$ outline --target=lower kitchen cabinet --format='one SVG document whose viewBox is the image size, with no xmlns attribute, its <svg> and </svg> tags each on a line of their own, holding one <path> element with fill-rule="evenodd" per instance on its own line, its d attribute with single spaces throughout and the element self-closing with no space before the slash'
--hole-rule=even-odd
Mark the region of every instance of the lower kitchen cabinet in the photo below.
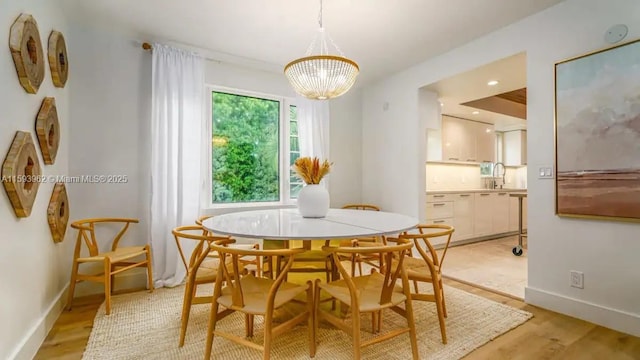
<svg viewBox="0 0 640 360">
<path fill-rule="evenodd" d="M 493 210 L 492 215 L 492 233 L 496 234 L 509 232 L 510 218 L 510 209 L 509 194 L 506 192 L 499 192 L 497 193 L 492 193 Z"/>
<path fill-rule="evenodd" d="M 474 206 L 474 237 L 479 237 L 493 234 L 493 195 L 490 191 L 485 193 L 475 193 L 474 196 L 475 201 Z"/>
<path fill-rule="evenodd" d="M 453 240 L 461 240 L 471 238 L 474 236 L 474 196 L 470 193 L 462 193 L 460 194 L 454 194 L 453 199 L 453 207 L 454 211 L 453 218 L 453 225 L 455 229 L 453 236 Z"/>
<path fill-rule="evenodd" d="M 426 212 L 427 216 L 426 224 L 447 224 L 456 227 L 451 241 L 459 241 L 468 239 L 488 237 L 518 231 L 518 205 L 517 198 L 509 196 L 509 191 L 494 191 L 476 192 L 444 193 L 431 193 L 427 195 Z M 523 224 L 526 229 L 526 198 L 523 198 Z M 432 245 L 439 245 L 446 240 L 442 239 Z"/>
</svg>

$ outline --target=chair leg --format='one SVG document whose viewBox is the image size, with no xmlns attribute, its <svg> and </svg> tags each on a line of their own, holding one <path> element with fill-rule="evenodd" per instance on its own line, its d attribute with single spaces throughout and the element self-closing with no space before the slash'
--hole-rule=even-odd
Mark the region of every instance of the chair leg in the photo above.
<svg viewBox="0 0 640 360">
<path fill-rule="evenodd" d="M 446 331 L 446 327 L 444 317 L 443 301 L 441 289 L 439 288 L 438 281 L 433 281 L 434 290 L 434 294 L 436 305 L 439 323 L 441 331 L 442 343 L 447 345 Z"/>
<path fill-rule="evenodd" d="M 68 292 L 68 298 L 66 308 L 67 311 L 71 310 L 73 298 L 74 296 L 75 287 L 77 282 L 77 274 L 79 266 L 79 264 L 74 260 L 73 262 L 71 275 L 69 287 Z"/>
<path fill-rule="evenodd" d="M 246 320 L 247 324 L 246 324 L 248 329 L 247 332 L 247 337 L 253 337 L 254 335 L 254 323 L 255 315 L 247 314 Z"/>
<path fill-rule="evenodd" d="M 147 267 L 148 283 L 148 287 L 151 293 L 154 289 L 153 279 L 152 264 L 152 260 L 150 246 L 148 245 L 146 246 L 147 256 Z"/>
<path fill-rule="evenodd" d="M 441 295 L 442 304 L 444 317 L 447 318 L 448 314 L 447 315 L 446 303 L 444 294 L 444 290 L 441 278 L 439 281 L 440 285 Z"/>
<path fill-rule="evenodd" d="M 111 307 L 111 273 L 110 275 L 111 268 L 110 259 L 106 257 L 104 265 L 104 283 L 105 301 L 105 305 L 106 315 L 110 315 Z"/>
<path fill-rule="evenodd" d="M 217 320 L 218 306 L 217 300 L 214 295 L 214 297 L 212 300 L 212 304 L 208 327 L 207 336 L 204 359 L 209 360 L 211 356 L 213 340 L 214 340 L 214 333 L 216 325 Z"/>
<path fill-rule="evenodd" d="M 408 322 L 410 339 L 412 350 L 412 355 L 414 360 L 418 360 L 419 358 L 417 343 L 417 336 L 415 326 L 415 322 L 412 305 L 412 302 L 409 296 L 405 302 L 405 306 L 407 321 Z"/>
<path fill-rule="evenodd" d="M 313 283 L 310 280 L 306 282 L 308 286 L 307 291 L 307 301 L 308 321 L 309 341 L 310 357 L 314 357 L 316 353 L 316 337 L 315 316 L 315 312 L 316 306 L 314 292 L 315 288 Z"/>
<path fill-rule="evenodd" d="M 115 275 L 111 273 L 113 273 L 114 270 L 115 272 L 116 266 L 113 264 L 111 264 L 109 273 L 111 274 L 110 277 L 110 295 L 113 295 L 113 293 L 115 286 Z"/>
<path fill-rule="evenodd" d="M 419 283 L 415 280 L 413 280 L 415 292 L 417 294 L 419 293 L 418 284 Z"/>
<path fill-rule="evenodd" d="M 353 359 L 361 359 L 361 348 L 360 319 L 360 310 L 352 305 L 352 330 L 353 352 Z"/>
<path fill-rule="evenodd" d="M 273 313 L 273 309 L 267 309 L 264 320 L 264 341 L 263 356 L 263 360 L 270 360 L 270 354 L 272 343 L 272 331 L 273 323 L 272 325 Z"/>
<path fill-rule="evenodd" d="M 185 289 L 183 303 L 179 341 L 179 347 L 182 347 L 184 345 L 190 312 L 193 297 L 195 288 L 194 283 L 195 277 L 190 274 L 189 275 Z"/>
</svg>

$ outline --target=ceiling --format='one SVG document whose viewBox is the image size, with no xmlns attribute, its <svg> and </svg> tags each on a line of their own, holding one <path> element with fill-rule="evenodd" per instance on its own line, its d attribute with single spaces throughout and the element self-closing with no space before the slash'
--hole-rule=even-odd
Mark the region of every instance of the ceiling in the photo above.
<svg viewBox="0 0 640 360">
<path fill-rule="evenodd" d="M 318 26 L 319 0 L 90 0 L 62 0 L 67 13 L 77 21 L 138 34 L 141 41 L 163 41 L 206 50 L 206 56 L 222 61 L 243 64 L 271 71 L 281 72 L 286 63 L 304 55 L 316 33 Z M 324 0 L 323 22 L 326 30 L 345 55 L 359 63 L 361 71 L 357 84 L 366 84 L 399 71 L 454 48 L 562 1 L 559 0 L 413 0 Z"/>
<path fill-rule="evenodd" d="M 425 89 L 436 92 L 442 105 L 442 113 L 447 115 L 494 124 L 498 130 L 513 128 L 526 128 L 526 120 L 513 116 L 509 116 L 501 113 L 478 109 L 482 106 L 475 107 L 467 106 L 461 104 L 501 94 L 509 93 L 516 90 L 521 91 L 508 95 L 502 95 L 502 97 L 509 97 L 514 100 L 514 94 L 523 95 L 520 93 L 527 91 L 520 89 L 526 88 L 526 53 L 521 53 L 502 59 L 456 75 L 426 86 Z M 496 80 L 499 84 L 492 86 L 487 85 L 490 80 Z"/>
</svg>

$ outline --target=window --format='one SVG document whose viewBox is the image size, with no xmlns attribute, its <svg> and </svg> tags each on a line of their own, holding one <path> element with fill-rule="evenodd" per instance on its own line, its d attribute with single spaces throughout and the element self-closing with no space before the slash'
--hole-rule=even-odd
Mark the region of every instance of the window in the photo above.
<svg viewBox="0 0 640 360">
<path fill-rule="evenodd" d="M 299 155 L 296 108 L 287 99 L 235 91 L 211 89 L 211 143 L 210 202 L 215 206 L 222 206 L 226 204 L 267 203 L 285 203 L 296 196 L 302 184 L 294 177 L 290 166 Z"/>
</svg>

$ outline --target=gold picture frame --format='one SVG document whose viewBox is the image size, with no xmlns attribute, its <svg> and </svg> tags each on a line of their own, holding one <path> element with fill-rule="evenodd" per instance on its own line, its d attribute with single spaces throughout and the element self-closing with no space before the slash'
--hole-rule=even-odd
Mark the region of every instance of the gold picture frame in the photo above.
<svg viewBox="0 0 640 360">
<path fill-rule="evenodd" d="M 595 219 L 640 222 L 640 39 L 639 39 L 555 63 L 554 69 L 555 96 L 554 103 L 555 165 L 556 171 L 555 188 L 556 192 L 555 206 L 556 214 L 560 216 Z"/>
</svg>

